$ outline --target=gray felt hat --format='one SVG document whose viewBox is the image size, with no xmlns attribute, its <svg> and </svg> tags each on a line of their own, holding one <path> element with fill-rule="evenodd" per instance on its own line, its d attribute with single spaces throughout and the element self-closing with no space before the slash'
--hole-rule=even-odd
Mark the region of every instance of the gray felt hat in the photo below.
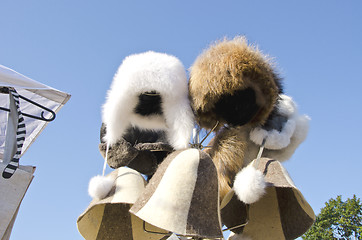
<svg viewBox="0 0 362 240">
<path fill-rule="evenodd" d="M 267 185 L 265 195 L 259 200 L 253 204 L 247 205 L 239 200 L 232 190 L 226 195 L 221 204 L 221 212 L 222 222 L 240 236 L 247 237 L 254 240 L 264 239 L 273 240 L 284 240 L 294 239 L 300 236 L 308 230 L 314 222 L 315 216 L 313 210 L 304 198 L 302 194 L 294 184 L 286 170 L 279 161 L 274 160 L 267 158 L 260 158 L 257 169 L 263 172 Z M 233 239 L 239 239 L 236 235 Z"/>
<path fill-rule="evenodd" d="M 154 231 L 161 232 L 162 230 L 148 224 L 144 225 L 143 221 L 129 212 L 129 210 L 132 205 L 138 198 L 144 189 L 145 181 L 141 174 L 134 170 L 126 167 L 122 167 L 115 170 L 106 176 L 114 180 L 114 184 L 108 195 L 103 199 L 93 199 L 85 212 L 80 215 L 77 221 L 78 230 L 85 239 L 90 240 L 152 240 L 161 239 L 160 235 L 157 235 L 144 231 L 144 228 Z M 166 234 L 167 232 L 163 231 Z"/>
<path fill-rule="evenodd" d="M 160 164 L 158 169 L 148 184 L 140 197 L 129 211 L 148 223 L 168 231 L 184 236 L 189 236 L 207 238 L 222 238 L 222 233 L 220 219 L 218 186 L 216 169 L 209 155 L 197 149 L 187 149 L 173 152 Z"/>
</svg>

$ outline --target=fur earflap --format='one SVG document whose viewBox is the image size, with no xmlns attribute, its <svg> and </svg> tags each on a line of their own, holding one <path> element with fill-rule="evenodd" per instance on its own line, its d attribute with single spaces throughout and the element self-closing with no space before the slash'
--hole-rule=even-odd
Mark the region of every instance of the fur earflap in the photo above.
<svg viewBox="0 0 362 240">
<path fill-rule="evenodd" d="M 291 158 L 297 148 L 306 138 L 308 133 L 309 127 L 310 118 L 306 115 L 297 115 L 299 116 L 295 119 L 296 121 L 296 126 L 292 136 L 290 139 L 290 142 L 285 148 L 273 150 L 274 149 L 264 149 L 263 156 L 272 158 L 277 159 L 282 162 L 287 160 Z"/>
<path fill-rule="evenodd" d="M 182 64 L 176 57 L 162 53 L 158 53 L 150 51 L 144 53 L 131 55 L 126 58 L 119 68 L 114 78 L 105 103 L 103 107 L 103 122 L 105 123 L 107 131 L 105 137 L 105 141 L 110 144 L 113 144 L 122 137 L 128 127 L 132 126 L 136 126 L 141 129 L 158 130 L 165 130 L 170 144 L 176 149 L 185 148 L 188 144 L 193 126 L 193 113 L 191 109 L 188 97 L 188 93 L 186 72 Z M 143 108 L 139 106 L 140 102 L 144 98 L 149 101 L 147 107 Z M 138 113 L 143 111 L 143 114 Z"/>
<path fill-rule="evenodd" d="M 190 69 L 190 73 L 189 90 L 192 102 L 192 106 L 197 115 L 197 119 L 200 125 L 205 128 L 212 128 L 216 122 L 240 125 L 250 122 L 257 124 L 261 124 L 265 122 L 268 116 L 273 109 L 278 97 L 278 94 L 282 92 L 281 82 L 275 71 L 269 58 L 261 53 L 256 47 L 249 45 L 244 37 L 235 37 L 234 39 L 221 41 L 211 46 L 198 57 Z M 238 114 L 245 114 L 245 111 L 248 116 L 240 116 L 239 119 L 233 119 L 233 115 Z"/>
<path fill-rule="evenodd" d="M 252 159 L 247 162 L 244 162 L 245 155 L 250 153 L 248 147 L 249 136 L 248 134 L 251 129 L 245 126 L 230 128 L 228 129 L 224 128 L 220 130 L 210 142 L 209 145 L 213 147 L 209 148 L 205 148 L 205 152 L 209 154 L 218 170 L 219 188 L 220 199 L 223 199 L 226 194 L 230 191 L 236 175 L 241 169 L 249 164 Z M 254 159 L 257 153 L 254 153 L 253 159 Z M 245 127 L 248 130 L 244 130 Z"/>
<path fill-rule="evenodd" d="M 236 175 L 233 188 L 236 194 L 241 201 L 247 204 L 253 203 L 259 200 L 265 193 L 265 189 L 266 185 L 263 174 L 253 166 L 253 162 L 244 168 Z"/>
<path fill-rule="evenodd" d="M 94 199 L 102 199 L 106 197 L 109 193 L 111 190 L 113 186 L 114 180 L 109 177 L 97 175 L 92 178 L 91 179 L 89 183 L 88 192 L 90 196 Z"/>
<path fill-rule="evenodd" d="M 280 97 L 279 99 L 276 107 L 277 107 L 279 113 L 284 116 L 288 116 L 287 117 L 295 115 L 297 112 L 297 106 L 292 97 L 288 96 L 284 94 L 280 94 L 279 97 Z"/>
<path fill-rule="evenodd" d="M 277 111 L 275 119 L 269 119 L 270 124 L 268 124 L 269 128 L 268 130 L 263 127 L 257 127 L 253 129 L 250 133 L 250 138 L 256 145 L 261 145 L 265 138 L 265 148 L 268 149 L 274 150 L 286 148 L 291 143 L 292 137 L 297 138 L 296 140 L 300 143 L 304 140 L 307 134 L 308 130 L 308 125 L 309 117 L 305 115 L 299 115 L 298 112 L 297 107 L 292 98 L 286 95 L 280 95 L 277 107 Z M 282 126 L 280 130 L 277 126 Z"/>
</svg>

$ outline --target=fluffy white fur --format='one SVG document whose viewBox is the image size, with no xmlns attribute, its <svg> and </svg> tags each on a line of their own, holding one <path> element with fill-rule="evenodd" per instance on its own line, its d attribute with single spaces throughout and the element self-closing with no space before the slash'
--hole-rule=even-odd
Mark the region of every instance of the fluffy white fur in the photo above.
<svg viewBox="0 0 362 240">
<path fill-rule="evenodd" d="M 289 118 L 283 127 L 282 131 L 280 133 L 278 130 L 274 129 L 268 131 L 260 127 L 254 128 L 250 133 L 250 137 L 253 142 L 261 146 L 263 139 L 266 139 L 265 144 L 265 148 L 274 150 L 277 149 L 281 149 L 286 147 L 290 144 L 290 140 L 295 130 L 296 126 L 296 122 L 294 118 Z"/>
<path fill-rule="evenodd" d="M 89 195 L 94 199 L 102 199 L 106 197 L 109 193 L 112 188 L 114 181 L 114 179 L 112 179 L 109 177 L 97 175 L 92 178 L 91 179 L 89 183 L 88 190 Z"/>
<path fill-rule="evenodd" d="M 290 144 L 286 147 L 282 149 L 278 150 L 270 150 L 270 151 L 267 149 L 263 151 L 266 152 L 266 156 L 276 159 L 281 162 L 290 159 L 293 154 L 298 146 L 306 139 L 308 132 L 309 128 L 309 124 L 310 118 L 306 115 L 299 115 L 297 119 L 296 120 L 296 128 L 291 139 L 290 140 Z"/>
<path fill-rule="evenodd" d="M 103 121 L 108 129 L 104 139 L 111 145 L 121 138 L 127 128 L 131 125 L 144 129 L 157 130 L 166 129 L 169 142 L 176 149 L 186 148 L 189 142 L 193 125 L 193 113 L 191 109 L 188 97 L 188 89 L 186 72 L 182 63 L 176 57 L 162 53 L 158 53 L 150 51 L 144 53 L 136 54 L 126 57 L 120 66 L 114 78 L 110 89 L 108 92 L 106 102 L 103 107 Z M 162 103 L 162 109 L 165 116 L 158 116 L 144 117 L 133 112 L 138 102 L 138 97 L 141 93 L 155 91 L 161 93 Z"/>
<path fill-rule="evenodd" d="M 248 166 L 244 168 L 236 175 L 233 188 L 238 198 L 243 202 L 247 204 L 253 203 L 257 201 L 265 194 L 265 190 L 266 184 L 262 172 L 254 168 L 253 163 L 255 162 L 251 162 Z"/>
<path fill-rule="evenodd" d="M 274 150 L 285 148 L 291 143 L 291 138 L 298 138 L 299 145 L 305 138 L 308 132 L 309 126 L 308 122 L 309 118 L 305 115 L 299 115 L 296 104 L 294 102 L 291 97 L 284 95 L 280 95 L 281 98 L 278 103 L 277 107 L 280 114 L 288 118 L 281 132 L 275 129 L 268 131 L 260 127 L 254 128 L 250 133 L 250 138 L 255 144 L 261 145 L 264 138 L 266 139 L 265 148 L 269 149 Z"/>
<path fill-rule="evenodd" d="M 291 116 L 296 113 L 297 109 L 297 105 L 296 104 L 291 97 L 284 94 L 280 94 L 279 96 L 280 98 L 278 102 L 277 109 L 278 107 L 278 112 L 285 116 Z"/>
</svg>

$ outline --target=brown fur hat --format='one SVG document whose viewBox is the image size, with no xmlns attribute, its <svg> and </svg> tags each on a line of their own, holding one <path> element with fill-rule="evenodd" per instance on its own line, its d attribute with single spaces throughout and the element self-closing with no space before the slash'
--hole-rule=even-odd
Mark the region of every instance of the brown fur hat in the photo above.
<svg viewBox="0 0 362 240">
<path fill-rule="evenodd" d="M 275 72 L 269 59 L 259 51 L 256 47 L 249 45 L 244 37 L 236 37 L 231 40 L 225 39 L 212 45 L 201 54 L 190 68 L 190 73 L 189 90 L 193 109 L 201 126 L 209 129 L 215 126 L 216 122 L 225 123 L 233 125 L 243 125 L 247 123 L 252 123 L 255 125 L 263 124 L 266 120 L 271 112 L 278 98 L 278 94 L 282 92 L 280 80 Z M 236 112 L 243 116 L 234 116 Z"/>
</svg>

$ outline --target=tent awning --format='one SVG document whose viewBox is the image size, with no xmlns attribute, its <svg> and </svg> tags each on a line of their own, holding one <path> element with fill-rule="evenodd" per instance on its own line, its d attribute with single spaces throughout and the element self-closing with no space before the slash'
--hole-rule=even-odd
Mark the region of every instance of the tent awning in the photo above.
<svg viewBox="0 0 362 240">
<path fill-rule="evenodd" d="M 19 95 L 23 96 L 57 113 L 65 104 L 70 99 L 70 94 L 58 90 L 31 79 L 7 67 L 0 65 L 0 87 L 10 87 L 15 88 Z M 29 147 L 35 140 L 37 137 L 46 126 L 48 122 L 26 117 L 25 116 L 26 133 L 25 140 L 22 151 L 23 155 Z M 44 118 L 50 118 L 51 114 L 31 103 L 20 99 L 20 107 L 22 112 L 33 115 L 38 116 L 44 111 Z M 3 159 L 3 155 L 5 146 L 5 140 L 8 112 L 0 110 L 0 159 Z M 0 93 L 0 107 L 9 108 L 9 94 Z"/>
</svg>

